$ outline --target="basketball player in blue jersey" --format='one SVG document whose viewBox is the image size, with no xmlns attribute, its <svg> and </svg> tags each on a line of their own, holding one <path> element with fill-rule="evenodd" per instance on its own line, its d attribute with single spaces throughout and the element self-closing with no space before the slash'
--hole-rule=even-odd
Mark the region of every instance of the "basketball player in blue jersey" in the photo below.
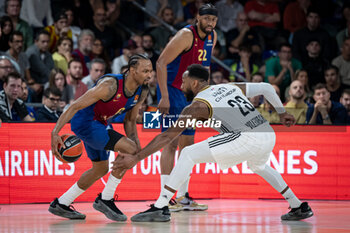
<svg viewBox="0 0 350 233">
<path fill-rule="evenodd" d="M 159 103 L 158 107 L 166 121 L 176 121 L 183 108 L 189 104 L 181 90 L 182 75 L 190 64 L 201 64 L 208 69 L 210 65 L 212 51 L 215 46 L 217 39 L 217 35 L 214 29 L 216 25 L 218 17 L 217 18 L 218 11 L 212 4 L 206 4 L 200 7 L 199 12 L 197 16 L 195 25 L 189 25 L 177 32 L 173 39 L 168 43 L 157 61 L 158 99 Z M 162 152 L 160 161 L 161 169 L 161 187 L 163 188 L 171 172 L 174 165 L 174 159 L 177 146 L 179 146 L 179 155 L 183 148 L 194 143 L 194 129 L 189 129 L 184 131 L 180 137 L 164 147 Z M 191 210 L 206 210 L 208 205 L 202 205 L 195 202 L 189 197 L 188 190 L 188 185 L 190 177 L 187 180 L 178 191 L 176 201 L 172 200 L 171 205 L 169 205 L 170 211 Z M 163 126 L 162 131 L 168 130 Z"/>
<path fill-rule="evenodd" d="M 183 110 L 176 125 L 157 136 L 144 148 L 134 155 L 120 153 L 117 160 L 113 162 L 113 169 L 131 168 L 140 161 L 158 150 L 181 134 L 185 129 L 186 122 L 196 122 L 214 120 L 222 124 L 210 126 L 219 132 L 219 134 L 187 147 L 182 150 L 180 157 L 157 201 L 151 208 L 132 217 L 130 221 L 141 222 L 150 222 L 157 221 L 161 222 L 170 221 L 171 217 L 168 208 L 168 203 L 176 191 L 186 179 L 196 163 L 217 163 L 221 169 L 226 169 L 246 161 L 250 169 L 264 179 L 284 197 L 289 204 L 291 209 L 288 213 L 281 216 L 281 220 L 301 220 L 313 216 L 313 212 L 307 202 L 301 202 L 289 187 L 278 172 L 267 164 L 276 140 L 275 132 L 268 122 L 254 107 L 247 98 L 262 95 L 272 104 L 278 113 L 282 124 L 289 127 L 295 124 L 295 119 L 292 114 L 287 113 L 273 87 L 267 83 L 231 83 L 208 86 L 209 72 L 203 66 L 196 64 L 189 66 L 183 77 L 182 89 L 189 100 L 193 100 L 191 104 Z"/>
<path fill-rule="evenodd" d="M 72 202 L 95 182 L 109 172 L 109 154 L 108 150 L 126 152 L 132 154 L 136 153 L 140 148 L 140 144 L 137 133 L 136 122 L 136 118 L 140 107 L 144 101 L 148 94 L 147 83 L 150 78 L 153 70 L 151 61 L 147 57 L 138 54 L 131 57 L 128 64 L 128 70 L 123 74 L 107 74 L 101 77 L 97 82 L 95 86 L 74 102 L 69 107 L 60 117 L 55 126 L 51 134 L 51 149 L 54 155 L 59 159 L 58 145 L 64 145 L 59 133 L 63 126 L 71 120 L 71 130 L 83 141 L 88 156 L 92 163 L 92 168 L 84 172 L 76 183 L 67 191 L 63 195 L 56 199 L 50 204 L 49 211 L 54 214 L 65 218 L 74 219 L 85 219 L 85 215 L 77 211 L 70 206 Z M 112 171 L 102 192 L 98 196 L 93 204 L 95 209 L 105 214 L 107 218 L 116 221 L 126 221 L 127 217 L 117 208 L 114 202 L 114 193 L 126 170 L 120 170 Z M 124 113 L 126 112 L 124 123 L 125 132 L 127 137 L 113 130 L 108 120 L 117 115 Z"/>
</svg>

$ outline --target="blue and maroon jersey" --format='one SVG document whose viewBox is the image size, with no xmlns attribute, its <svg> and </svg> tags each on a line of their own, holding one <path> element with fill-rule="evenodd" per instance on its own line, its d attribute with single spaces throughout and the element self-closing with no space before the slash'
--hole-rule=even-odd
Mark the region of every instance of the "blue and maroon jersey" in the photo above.
<svg viewBox="0 0 350 233">
<path fill-rule="evenodd" d="M 135 106 L 142 91 L 142 86 L 138 87 L 134 95 L 128 98 L 124 92 L 124 76 L 121 74 L 106 74 L 99 79 L 106 77 L 112 77 L 116 79 L 118 83 L 117 90 L 115 94 L 110 100 L 106 101 L 99 100 L 94 104 L 90 106 L 79 111 L 74 117 L 84 117 L 84 119 L 88 118 L 99 121 L 105 125 L 108 124 L 107 120 L 117 115 L 119 115 L 131 109 Z"/>
<path fill-rule="evenodd" d="M 188 28 L 192 31 L 193 35 L 192 47 L 187 51 L 185 51 L 175 58 L 171 63 L 167 65 L 167 84 L 172 86 L 178 89 L 180 89 L 182 81 L 182 76 L 185 71 L 189 65 L 194 64 L 201 64 L 206 67 L 210 67 L 211 58 L 211 54 L 214 41 L 214 32 L 208 35 L 203 39 L 200 38 L 197 31 L 197 27 L 193 25 L 188 25 L 184 28 Z"/>
</svg>

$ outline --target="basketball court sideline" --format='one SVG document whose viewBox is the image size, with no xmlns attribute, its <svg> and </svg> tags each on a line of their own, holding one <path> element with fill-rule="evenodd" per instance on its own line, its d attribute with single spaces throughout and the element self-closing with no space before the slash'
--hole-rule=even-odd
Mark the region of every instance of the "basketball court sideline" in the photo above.
<svg viewBox="0 0 350 233">
<path fill-rule="evenodd" d="M 314 212 L 314 216 L 304 221 L 281 221 L 280 216 L 288 211 L 288 204 L 283 200 L 259 200 L 237 199 L 213 199 L 200 201 L 209 205 L 208 211 L 198 212 L 187 212 L 172 213 L 172 220 L 167 223 L 132 223 L 129 218 L 138 212 L 146 210 L 154 201 L 141 201 L 136 202 L 126 201 L 117 202 L 117 206 L 128 216 L 127 222 L 114 222 L 108 219 L 102 214 L 94 210 L 91 203 L 77 203 L 73 205 L 77 210 L 87 215 L 86 220 L 68 220 L 52 215 L 47 211 L 49 204 L 28 204 L 0 205 L 0 233 L 22 233 L 34 232 L 38 233 L 73 232 L 80 232 L 87 233 L 94 232 L 103 233 L 107 232 L 130 233 L 177 233 L 198 232 L 202 233 L 209 232 L 214 233 L 218 232 L 223 233 L 248 233 L 255 232 L 262 233 L 266 232 L 281 233 L 341 233 L 350 232 L 350 201 L 308 201 Z"/>
</svg>

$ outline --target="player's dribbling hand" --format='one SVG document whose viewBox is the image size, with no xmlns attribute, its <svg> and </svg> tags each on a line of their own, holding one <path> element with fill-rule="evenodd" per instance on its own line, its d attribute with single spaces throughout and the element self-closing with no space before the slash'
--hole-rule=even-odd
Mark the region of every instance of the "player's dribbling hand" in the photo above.
<svg viewBox="0 0 350 233">
<path fill-rule="evenodd" d="M 164 115 L 165 115 L 169 114 L 169 110 L 170 106 L 169 99 L 167 98 L 161 98 L 159 102 L 158 107 L 159 111 Z"/>
<path fill-rule="evenodd" d="M 282 124 L 286 126 L 289 127 L 295 124 L 296 122 L 296 121 L 293 115 L 290 114 L 286 112 L 285 113 L 279 114 L 280 118 L 281 125 Z"/>
<path fill-rule="evenodd" d="M 130 169 L 134 167 L 137 163 L 138 161 L 137 156 L 120 152 L 118 152 L 118 155 L 116 159 L 111 163 L 113 164 L 112 168 L 113 170 L 120 169 Z"/>
<path fill-rule="evenodd" d="M 61 137 L 57 134 L 51 134 L 51 150 L 53 154 L 56 158 L 60 160 L 61 158 L 61 156 L 59 152 L 58 151 L 58 145 L 62 145 L 64 149 L 65 147 L 65 146 L 63 142 Z"/>
</svg>

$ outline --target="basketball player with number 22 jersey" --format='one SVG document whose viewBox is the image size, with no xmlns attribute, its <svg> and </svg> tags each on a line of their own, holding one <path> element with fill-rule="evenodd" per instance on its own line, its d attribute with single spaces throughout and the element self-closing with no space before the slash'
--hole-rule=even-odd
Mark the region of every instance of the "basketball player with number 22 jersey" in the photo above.
<svg viewBox="0 0 350 233">
<path fill-rule="evenodd" d="M 158 104 L 159 111 L 163 114 L 164 122 L 168 122 L 162 128 L 162 132 L 167 130 L 168 123 L 175 122 L 182 110 L 189 104 L 181 90 L 182 75 L 190 64 L 201 64 L 209 70 L 212 52 L 217 40 L 217 35 L 214 29 L 216 25 L 218 17 L 218 12 L 214 5 L 208 4 L 204 4 L 199 9 L 195 25 L 189 25 L 178 31 L 174 37 L 167 45 L 161 54 L 157 62 L 157 74 L 158 86 L 157 90 Z M 173 167 L 175 154 L 178 145 L 179 147 L 179 155 L 183 148 L 194 143 L 194 139 L 195 129 L 189 128 L 183 132 L 180 137 L 164 147 L 162 152 L 160 161 L 161 169 L 161 187 L 163 187 Z M 188 192 L 188 185 L 190 177 L 189 176 L 185 183 L 179 188 L 176 199 L 171 201 L 169 206 L 170 211 L 191 210 L 206 210 L 208 205 L 201 205 L 193 201 Z"/>
</svg>

